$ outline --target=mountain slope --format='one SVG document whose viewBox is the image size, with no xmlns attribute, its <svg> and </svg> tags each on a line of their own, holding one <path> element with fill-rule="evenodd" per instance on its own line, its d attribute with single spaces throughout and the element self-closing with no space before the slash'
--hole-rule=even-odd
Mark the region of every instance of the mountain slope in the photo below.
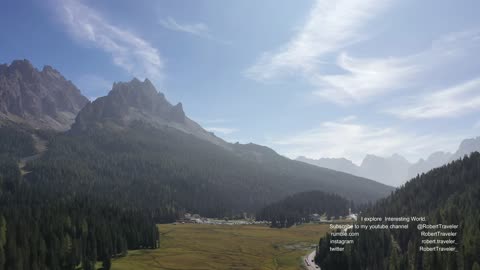
<svg viewBox="0 0 480 270">
<path fill-rule="evenodd" d="M 411 165 L 408 169 L 408 179 L 415 177 L 420 174 L 427 172 L 434 168 L 436 168 L 448 163 L 450 161 L 454 160 L 451 153 L 443 152 L 440 151 L 433 153 L 426 159 L 421 159 L 417 162 Z M 474 151 L 474 150 L 467 152 L 470 153 Z"/>
<path fill-rule="evenodd" d="M 89 102 L 71 82 L 66 80 L 58 71 L 47 65 L 40 71 L 33 67 L 31 63 L 27 60 L 15 60 L 9 65 L 4 64 L 0 66 L 0 121 L 6 120 L 27 125 L 34 128 L 51 129 L 62 131 L 69 129 L 79 111 Z"/>
<path fill-rule="evenodd" d="M 385 197 L 379 194 L 389 194 L 394 188 L 384 185 L 369 179 L 353 176 L 353 175 L 315 166 L 301 162 L 288 159 L 278 154 L 270 148 L 250 143 L 251 144 L 234 144 L 234 153 L 244 159 L 250 161 L 254 161 L 267 171 L 274 175 L 281 174 L 282 178 L 287 178 L 286 181 L 293 184 L 293 187 L 285 187 L 292 192 L 296 192 L 312 190 L 320 190 L 326 192 L 338 194 L 350 200 L 357 202 L 363 203 L 376 200 L 377 196 Z"/>
<path fill-rule="evenodd" d="M 295 192 L 317 190 L 338 194 L 356 202 L 374 201 L 389 194 L 393 188 L 373 181 L 287 159 L 269 148 L 253 144 L 229 144 L 203 129 L 184 114 L 180 105 L 173 106 L 153 86 L 147 79 L 143 82 L 135 79 L 127 83 L 116 83 L 109 94 L 87 105 L 78 115 L 75 123 L 70 131 L 52 138 L 49 145 L 49 151 L 28 167 L 30 181 L 58 183 L 57 188 L 67 188 L 66 192 L 95 190 L 109 201 L 121 197 L 123 202 L 158 212 L 158 220 L 171 219 L 171 214 L 187 210 L 209 216 L 222 216 L 245 211 L 254 212 L 266 204 L 284 197 Z"/>
</svg>

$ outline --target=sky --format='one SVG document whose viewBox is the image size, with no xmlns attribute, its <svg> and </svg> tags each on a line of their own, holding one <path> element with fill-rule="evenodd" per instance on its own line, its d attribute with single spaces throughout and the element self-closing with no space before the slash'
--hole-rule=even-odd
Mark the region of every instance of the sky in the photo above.
<svg viewBox="0 0 480 270">
<path fill-rule="evenodd" d="M 220 1 L 210 0 L 151 1 L 26 0 L 3 2 L 0 11 L 0 63 L 9 63 L 15 59 L 29 59 L 38 69 L 50 64 L 75 84 L 91 101 L 108 93 L 114 81 L 149 78 L 172 103 L 182 102 L 188 116 L 227 141 L 267 145 L 283 155 L 292 158 L 302 155 L 312 158 L 331 157 L 345 157 L 359 164 L 366 154 L 389 156 L 397 152 L 413 162 L 436 151 L 455 151 L 462 139 L 480 135 L 480 16 L 480 2 L 473 0 L 321 0 L 287 1 L 265 0 Z"/>
</svg>

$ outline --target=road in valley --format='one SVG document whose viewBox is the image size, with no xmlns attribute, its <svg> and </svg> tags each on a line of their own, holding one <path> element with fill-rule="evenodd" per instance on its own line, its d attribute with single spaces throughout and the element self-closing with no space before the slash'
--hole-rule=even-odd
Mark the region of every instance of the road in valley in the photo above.
<svg viewBox="0 0 480 270">
<path fill-rule="evenodd" d="M 316 251 L 317 250 L 313 250 L 313 251 L 306 256 L 305 256 L 303 261 L 306 269 L 309 270 L 318 270 L 321 268 L 315 264 L 314 259 Z"/>
<path fill-rule="evenodd" d="M 315 264 L 314 259 L 316 251 L 317 250 L 314 250 L 306 256 L 304 257 L 303 261 L 304 265 L 307 270 L 319 270 L 320 268 L 319 266 Z M 346 232 L 354 227 L 351 225 L 349 226 L 344 228 L 343 231 Z"/>
</svg>

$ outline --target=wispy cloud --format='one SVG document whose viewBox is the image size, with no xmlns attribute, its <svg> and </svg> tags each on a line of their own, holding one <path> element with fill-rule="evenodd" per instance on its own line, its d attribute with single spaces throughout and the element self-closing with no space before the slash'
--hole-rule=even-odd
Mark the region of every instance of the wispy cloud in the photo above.
<svg viewBox="0 0 480 270">
<path fill-rule="evenodd" d="M 480 110 L 480 77 L 472 80 L 459 84 L 449 88 L 431 92 L 420 96 L 412 97 L 410 102 L 400 107 L 388 110 L 386 111 L 398 117 L 403 118 L 423 119 L 430 118 L 455 117 L 463 115 L 467 113 Z"/>
<path fill-rule="evenodd" d="M 459 141 L 466 137 L 456 134 L 444 134 L 440 136 L 437 134 L 419 134 L 414 132 L 410 132 L 394 127 L 376 126 L 363 124 L 356 121 L 346 121 L 345 120 L 324 122 L 317 128 L 302 131 L 283 137 L 270 140 L 269 144 L 281 153 L 293 158 L 300 156 L 304 156 L 312 158 L 331 157 L 345 157 L 359 164 L 366 154 L 373 154 L 381 156 L 389 156 L 394 153 L 398 153 L 406 157 L 411 161 L 415 161 L 419 158 L 423 157 L 426 153 L 431 153 L 439 150 L 452 151 L 458 146 Z"/>
<path fill-rule="evenodd" d="M 185 23 L 181 23 L 177 22 L 174 18 L 171 17 L 167 17 L 166 19 L 160 21 L 160 24 L 167 29 L 174 31 L 183 32 L 202 37 L 211 38 L 212 38 L 209 27 L 205 24 L 200 22 L 201 23 L 190 23 L 192 24 Z"/>
<path fill-rule="evenodd" d="M 206 130 L 211 132 L 218 133 L 222 134 L 227 135 L 234 133 L 238 131 L 238 129 L 234 128 L 216 127 L 205 127 Z"/>
<path fill-rule="evenodd" d="M 122 68 L 132 75 L 141 78 L 149 77 L 151 80 L 160 81 L 163 76 L 163 70 L 164 64 L 159 52 L 148 42 L 132 32 L 116 26 L 106 20 L 99 12 L 80 1 L 73 0 L 57 1 L 55 1 L 55 8 L 64 25 L 69 34 L 77 40 L 81 42 L 98 48 L 108 53 L 112 56 L 114 64 Z"/>
<path fill-rule="evenodd" d="M 315 89 L 311 92 L 325 100 L 338 104 L 345 105 L 368 102 L 373 99 L 391 92 L 401 90 L 423 92 L 438 83 L 438 79 L 449 70 L 454 62 L 459 63 L 462 58 L 478 51 L 480 36 L 477 30 L 462 31 L 445 35 L 433 41 L 430 47 L 416 53 L 406 55 L 358 58 L 346 52 L 351 44 L 369 39 L 365 29 L 369 21 L 391 6 L 392 1 L 360 0 L 317 0 L 303 26 L 295 36 L 278 50 L 264 52 L 256 63 L 245 71 L 248 77 L 261 81 L 265 81 L 284 76 L 295 75 L 305 79 Z M 336 55 L 335 68 L 326 68 L 330 58 Z"/>
<path fill-rule="evenodd" d="M 369 20 L 388 6 L 391 1 L 387 0 L 317 0 L 305 23 L 299 32 L 285 45 L 280 50 L 265 52 L 255 64 L 247 70 L 247 76 L 259 80 L 267 80 L 279 75 L 292 72 L 304 72 L 308 73 L 315 72 L 324 55 L 338 50 L 358 41 L 365 39 L 366 35 L 361 32 L 361 30 Z"/>
<path fill-rule="evenodd" d="M 479 32 L 471 30 L 447 34 L 432 42 L 431 47 L 417 53 L 400 57 L 372 58 L 355 58 L 341 52 L 336 64 L 345 72 L 340 74 L 326 75 L 318 73 L 311 75 L 309 79 L 318 89 L 314 91 L 315 95 L 339 104 L 347 104 L 363 102 L 386 93 L 408 88 L 415 88 L 418 92 L 430 88 L 433 76 L 438 83 L 439 74 L 451 69 L 455 64 L 478 50 L 480 42 Z"/>
<path fill-rule="evenodd" d="M 331 75 L 326 75 L 316 74 L 311 76 L 310 81 L 319 89 L 312 92 L 316 95 L 339 104 L 346 104 L 364 101 L 373 96 L 377 96 L 383 93 L 407 86 L 408 80 L 412 75 L 419 71 L 420 67 L 407 59 L 396 58 L 374 59 L 361 59 L 350 57 L 345 53 L 341 53 L 336 64 L 347 73 Z"/>
<path fill-rule="evenodd" d="M 167 29 L 174 31 L 186 33 L 195 36 L 203 38 L 227 45 L 231 44 L 231 42 L 216 37 L 212 34 L 210 29 L 208 25 L 202 22 L 190 23 L 181 23 L 171 17 L 167 17 L 167 18 L 159 21 L 160 25 Z"/>
</svg>

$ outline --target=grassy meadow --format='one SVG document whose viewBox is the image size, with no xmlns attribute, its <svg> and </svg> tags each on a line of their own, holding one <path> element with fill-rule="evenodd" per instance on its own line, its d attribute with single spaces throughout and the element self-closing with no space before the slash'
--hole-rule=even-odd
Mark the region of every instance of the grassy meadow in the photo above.
<svg viewBox="0 0 480 270">
<path fill-rule="evenodd" d="M 302 257 L 307 254 L 328 230 L 328 225 L 307 224 L 286 229 L 273 229 L 266 226 L 254 225 L 222 225 L 182 224 L 177 225 L 169 224 L 158 226 L 161 233 L 161 247 L 156 250 L 148 250 L 130 251 L 128 256 L 113 260 L 112 270 L 144 270 L 167 269 L 171 270 L 220 269 L 301 269 Z"/>
</svg>

